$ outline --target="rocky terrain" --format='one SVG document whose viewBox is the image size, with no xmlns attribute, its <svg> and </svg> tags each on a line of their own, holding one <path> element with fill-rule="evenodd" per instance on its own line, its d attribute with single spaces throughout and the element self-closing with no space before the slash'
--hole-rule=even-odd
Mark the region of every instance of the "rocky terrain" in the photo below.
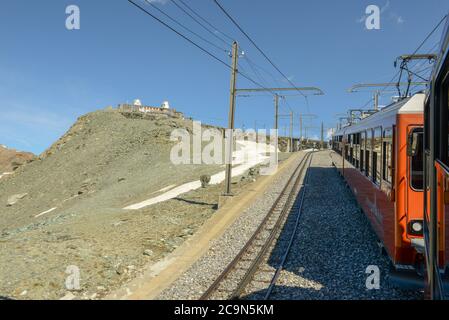
<svg viewBox="0 0 449 320">
<path fill-rule="evenodd" d="M 10 173 L 22 166 L 34 160 L 35 159 L 35 155 L 31 153 L 26 152 L 22 152 L 12 149 L 10 149 L 3 145 L 0 145 L 0 176 L 4 173 Z"/>
<path fill-rule="evenodd" d="M 145 264 L 156 262 L 177 247 L 197 230 L 217 209 L 218 197 L 223 189 L 223 185 L 213 185 L 183 194 L 173 199 L 138 210 L 123 210 L 126 206 L 161 194 L 167 187 L 197 180 L 203 175 L 211 175 L 223 170 L 222 165 L 173 165 L 169 158 L 173 142 L 169 139 L 173 129 L 182 128 L 192 131 L 192 121 L 152 115 L 119 112 L 115 110 L 104 110 L 88 114 L 80 118 L 64 136 L 34 161 L 18 168 L 13 174 L 0 179 L 0 296 L 18 299 L 59 299 L 63 297 L 86 299 L 99 299 L 133 278 Z M 80 289 L 68 292 L 65 281 L 74 267 L 80 271 Z M 255 178 L 248 173 L 233 180 L 233 191 L 238 192 Z"/>
</svg>

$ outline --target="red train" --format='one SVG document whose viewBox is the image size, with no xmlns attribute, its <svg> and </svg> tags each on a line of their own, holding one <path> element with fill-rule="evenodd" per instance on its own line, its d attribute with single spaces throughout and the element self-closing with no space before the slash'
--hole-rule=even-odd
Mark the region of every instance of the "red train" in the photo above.
<svg viewBox="0 0 449 320">
<path fill-rule="evenodd" d="M 351 126 L 347 126 L 334 134 L 332 142 L 334 153 L 332 153 L 333 162 L 346 180 L 372 225 L 387 253 L 397 274 L 404 275 L 406 270 L 413 271 L 415 283 L 424 287 L 430 298 L 435 299 L 447 298 L 445 284 L 449 274 L 449 32 L 448 20 L 437 57 L 437 62 L 432 74 L 429 93 L 421 93 L 393 104 Z"/>
<path fill-rule="evenodd" d="M 425 94 L 421 93 L 395 103 L 371 115 L 357 123 L 343 128 L 333 135 L 333 151 L 332 156 L 334 164 L 345 179 L 353 192 L 359 204 L 367 216 L 383 247 L 390 258 L 395 271 L 402 275 L 408 274 L 412 269 L 415 274 L 423 274 L 425 263 L 425 252 L 423 234 L 423 222 L 422 205 L 424 196 L 423 161 L 423 142 L 424 108 Z M 414 146 L 410 143 L 411 137 L 415 137 Z"/>
<path fill-rule="evenodd" d="M 432 73 L 430 91 L 425 104 L 424 163 L 424 182 L 426 189 L 423 208 L 424 216 L 424 227 L 427 268 L 427 287 L 432 299 L 444 298 L 443 278 L 447 272 L 449 264 L 449 143 L 448 135 L 449 111 L 449 19 L 441 42 L 441 47 L 438 53 L 439 58 Z"/>
</svg>

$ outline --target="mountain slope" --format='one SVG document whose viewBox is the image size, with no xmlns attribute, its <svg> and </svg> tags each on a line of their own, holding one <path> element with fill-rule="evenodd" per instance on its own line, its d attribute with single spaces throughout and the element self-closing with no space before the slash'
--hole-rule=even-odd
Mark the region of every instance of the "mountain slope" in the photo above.
<svg viewBox="0 0 449 320">
<path fill-rule="evenodd" d="M 7 172 L 11 172 L 15 170 L 19 167 L 31 161 L 35 158 L 34 154 L 26 152 L 22 152 L 12 149 L 10 149 L 3 145 L 0 145 L 0 174 Z"/>
<path fill-rule="evenodd" d="M 150 260 L 156 261 L 176 247 L 214 212 L 221 187 L 217 186 L 180 196 L 175 199 L 136 211 L 122 210 L 126 206 L 159 194 L 161 189 L 171 185 L 177 185 L 199 179 L 201 174 L 212 174 L 222 170 L 221 166 L 189 165 L 174 166 L 170 160 L 170 152 L 174 143 L 169 140 L 173 129 L 182 128 L 192 131 L 192 121 L 150 115 L 123 113 L 116 110 L 92 112 L 80 118 L 70 130 L 36 160 L 16 170 L 14 174 L 0 179 L 0 296 L 22 298 L 21 293 L 26 291 L 24 298 L 56 299 L 65 295 L 65 270 L 67 266 L 76 265 L 83 271 L 82 277 L 89 277 L 89 282 L 83 284 L 82 294 L 87 294 L 99 286 L 113 288 L 132 277 L 133 271 L 123 271 L 128 266 L 142 266 Z M 17 201 L 9 206 L 12 197 Z M 143 255 L 144 250 L 153 254 Z"/>
</svg>

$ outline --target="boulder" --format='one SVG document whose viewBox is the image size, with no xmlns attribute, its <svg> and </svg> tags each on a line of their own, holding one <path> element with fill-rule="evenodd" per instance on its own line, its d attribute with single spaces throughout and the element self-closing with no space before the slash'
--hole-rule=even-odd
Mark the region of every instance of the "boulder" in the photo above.
<svg viewBox="0 0 449 320">
<path fill-rule="evenodd" d="M 7 199 L 7 207 L 15 205 L 18 201 L 24 198 L 28 195 L 28 193 L 24 193 L 22 194 L 18 194 L 11 196 Z"/>
</svg>

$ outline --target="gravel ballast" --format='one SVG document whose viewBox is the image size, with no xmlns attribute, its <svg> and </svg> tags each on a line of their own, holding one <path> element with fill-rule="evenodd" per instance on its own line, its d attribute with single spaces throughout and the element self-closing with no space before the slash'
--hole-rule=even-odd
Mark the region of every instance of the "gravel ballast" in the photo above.
<svg viewBox="0 0 449 320">
<path fill-rule="evenodd" d="M 397 289 L 390 283 L 388 275 L 390 266 L 389 258 L 382 254 L 377 243 L 378 240 L 366 217 L 361 211 L 352 194 L 337 171 L 333 166 L 328 151 L 315 154 L 310 171 L 299 228 L 288 259 L 270 299 L 321 300 L 342 300 L 365 299 L 385 300 L 394 299 L 422 299 L 422 293 L 415 291 L 405 291 Z M 367 289 L 367 280 L 373 267 L 379 269 L 380 273 L 379 289 Z M 272 253 L 272 258 L 282 253 L 280 249 Z"/>
<path fill-rule="evenodd" d="M 388 258 L 382 254 L 377 243 L 378 240 L 367 219 L 360 209 L 352 194 L 332 164 L 328 151 L 315 153 L 311 165 L 299 228 L 287 261 L 270 298 L 274 300 L 388 300 L 423 299 L 423 294 L 418 291 L 406 291 L 395 288 L 389 280 L 390 263 Z M 208 287 L 236 255 L 255 230 L 265 215 L 299 162 L 299 158 L 284 173 L 277 178 L 271 189 L 267 190 L 226 232 L 221 238 L 214 242 L 210 250 L 170 287 L 157 298 L 164 299 L 198 299 Z M 266 270 L 274 269 L 285 249 L 286 241 L 277 244 L 267 259 L 269 264 L 261 267 Z M 249 299 L 259 299 L 263 297 L 267 286 L 253 283 L 249 287 L 250 293 L 243 298 Z M 380 271 L 379 288 L 369 290 L 367 284 L 373 267 Z M 285 230 L 291 233 L 291 228 L 285 226 Z M 288 219 L 288 223 L 293 223 L 293 219 Z"/>
<path fill-rule="evenodd" d="M 255 231 L 265 216 L 283 188 L 289 177 L 294 171 L 304 156 L 300 154 L 289 166 L 285 171 L 275 178 L 273 183 L 265 193 L 260 195 L 254 203 L 247 209 L 242 214 L 230 228 L 218 239 L 214 241 L 206 254 L 201 258 L 182 276 L 178 279 L 168 288 L 159 295 L 158 299 L 183 299 L 192 300 L 199 299 L 204 292 L 213 282 L 240 251 Z"/>
</svg>

